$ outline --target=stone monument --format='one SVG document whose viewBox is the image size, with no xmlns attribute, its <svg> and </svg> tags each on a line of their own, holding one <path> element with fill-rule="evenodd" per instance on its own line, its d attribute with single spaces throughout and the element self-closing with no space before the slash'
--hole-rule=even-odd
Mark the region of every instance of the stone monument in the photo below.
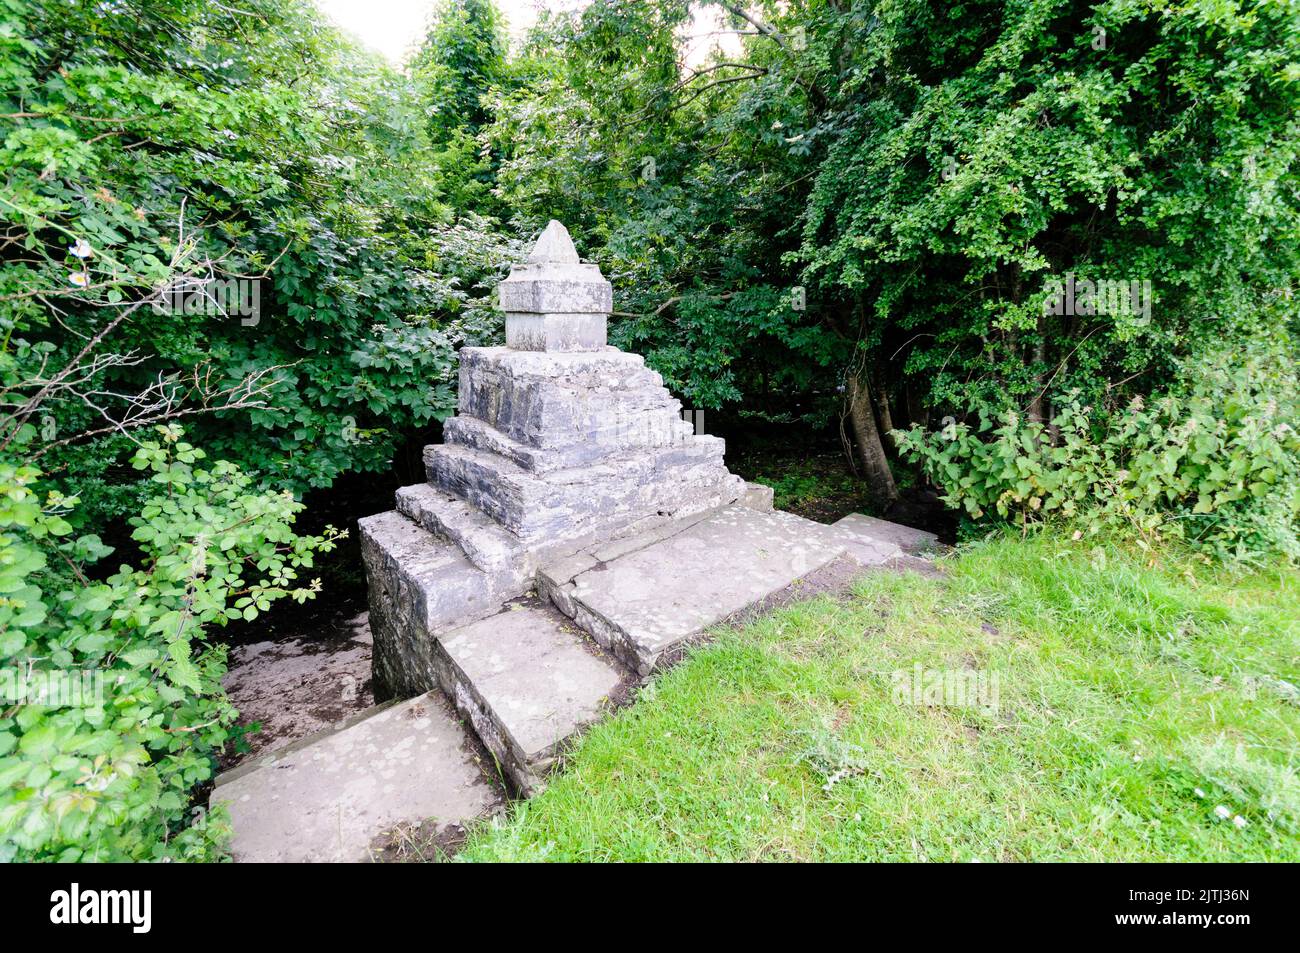
<svg viewBox="0 0 1300 953">
<path fill-rule="evenodd" d="M 719 620 L 755 604 L 846 553 L 863 562 L 880 562 L 900 553 L 861 524 L 826 526 L 773 510 L 771 489 L 747 484 L 725 468 L 723 439 L 696 433 L 658 375 L 638 356 L 605 344 L 613 291 L 596 265 L 581 261 L 564 226 L 552 220 L 527 258 L 500 285 L 500 303 L 506 315 L 506 346 L 461 349 L 458 414 L 444 423 L 444 443 L 425 448 L 427 482 L 397 490 L 395 510 L 359 521 L 370 599 L 376 697 L 410 697 L 439 688 L 472 726 L 520 791 L 534 791 L 567 737 L 595 719 L 621 680 L 647 676 L 672 650 Z"/>
<path fill-rule="evenodd" d="M 370 580 L 376 683 L 395 694 L 407 694 L 432 688 L 431 672 L 411 647 L 429 642 L 426 621 L 442 628 L 491 611 L 532 587 L 532 575 L 546 560 L 732 503 L 746 493 L 746 484 L 725 469 L 722 438 L 696 434 L 658 374 L 646 367 L 643 358 L 605 344 L 613 290 L 596 265 L 582 262 L 564 225 L 551 220 L 528 257 L 500 285 L 500 304 L 506 315 L 506 346 L 462 348 L 460 355 L 458 414 L 444 423 L 444 443 L 425 448 L 428 483 L 399 490 L 396 511 L 362 521 L 362 540 Z M 426 544 L 422 563 L 409 553 L 414 525 L 428 530 L 443 558 L 435 571 L 433 550 Z M 435 585 L 403 584 L 397 565 L 422 566 Z"/>
<path fill-rule="evenodd" d="M 516 266 L 499 287 L 506 328 L 506 347 L 462 349 L 458 415 L 445 424 L 445 444 L 427 449 L 430 484 L 465 500 L 509 530 L 533 558 L 577 539 L 596 539 L 645 527 L 650 523 L 735 501 L 744 484 L 725 470 L 722 439 L 695 434 L 658 374 L 645 367 L 642 357 L 605 345 L 613 290 L 596 265 L 581 262 L 564 225 L 551 220 L 525 264 Z"/>
<path fill-rule="evenodd" d="M 235 830 L 234 855 L 241 860 L 365 860 L 375 839 L 400 824 L 469 822 L 497 799 L 466 742 L 474 734 L 518 794 L 536 793 L 577 733 L 604 715 L 626 686 L 651 673 L 709 627 L 800 586 L 803 578 L 824 568 L 835 579 L 934 543 L 932 536 L 853 514 L 830 527 L 772 509 L 771 489 L 746 484 L 725 469 L 721 438 L 695 434 L 661 380 L 640 358 L 605 344 L 612 292 L 596 265 L 581 262 L 562 224 L 550 222 L 529 257 L 499 287 L 506 318 L 506 346 L 462 349 L 458 411 L 444 426 L 445 443 L 426 448 L 427 482 L 397 490 L 396 509 L 358 521 L 369 589 L 375 692 L 381 704 L 322 733 L 262 756 L 220 777 L 211 800 L 228 805 Z"/>
</svg>

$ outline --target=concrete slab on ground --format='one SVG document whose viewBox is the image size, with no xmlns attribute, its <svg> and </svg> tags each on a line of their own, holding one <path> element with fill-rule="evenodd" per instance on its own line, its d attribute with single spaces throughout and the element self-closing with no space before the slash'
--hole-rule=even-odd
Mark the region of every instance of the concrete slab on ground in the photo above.
<svg viewBox="0 0 1300 953">
<path fill-rule="evenodd" d="M 938 537 L 933 533 L 892 522 L 854 513 L 847 516 L 833 524 L 834 529 L 845 529 L 871 538 L 898 546 L 906 555 L 918 555 L 937 551 L 940 547 Z"/>
<path fill-rule="evenodd" d="M 823 527 L 829 536 L 864 566 L 878 565 L 904 556 L 905 551 L 895 540 L 899 533 L 887 534 L 878 529 L 879 525 L 893 527 L 898 525 L 877 520 L 873 521 L 878 526 L 868 526 L 866 522 L 870 519 L 859 514 L 850 514 L 832 525 Z M 906 527 L 896 527 L 900 530 L 910 530 Z"/>
<path fill-rule="evenodd" d="M 376 839 L 398 825 L 435 821 L 440 831 L 452 824 L 459 825 L 496 807 L 499 792 L 486 778 L 463 731 L 437 692 L 379 708 L 369 717 L 263 758 L 250 770 L 239 770 L 218 779 L 209 803 L 228 803 L 234 830 L 232 853 L 237 862 L 360 862 L 370 860 Z"/>
</svg>

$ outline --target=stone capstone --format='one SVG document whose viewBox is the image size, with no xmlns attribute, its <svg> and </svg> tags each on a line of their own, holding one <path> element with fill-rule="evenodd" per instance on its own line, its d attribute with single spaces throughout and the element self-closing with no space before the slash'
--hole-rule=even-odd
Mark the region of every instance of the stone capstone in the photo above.
<svg viewBox="0 0 1300 953">
<path fill-rule="evenodd" d="M 596 265 L 581 262 L 566 229 L 559 222 L 551 220 L 525 263 L 514 265 L 509 276 L 499 284 L 500 306 L 505 313 L 507 346 L 515 350 L 549 352 L 576 352 L 598 350 L 606 345 L 607 320 L 613 304 L 612 289 Z"/>
</svg>

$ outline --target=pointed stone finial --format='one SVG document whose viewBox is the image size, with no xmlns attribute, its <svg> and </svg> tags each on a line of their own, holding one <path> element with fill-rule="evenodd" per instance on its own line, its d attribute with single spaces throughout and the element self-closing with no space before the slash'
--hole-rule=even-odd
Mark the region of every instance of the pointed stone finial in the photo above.
<svg viewBox="0 0 1300 953">
<path fill-rule="evenodd" d="M 538 239 L 526 261 L 513 266 L 510 275 L 499 286 L 500 305 L 506 313 L 506 346 L 518 350 L 551 351 L 583 351 L 602 350 L 606 345 L 606 323 L 612 304 L 612 289 L 596 265 L 582 262 L 565 226 L 556 220 L 551 220 Z"/>
<path fill-rule="evenodd" d="M 552 218 L 539 237 L 527 259 L 530 264 L 554 263 L 561 264 L 578 264 L 580 259 L 568 231 L 563 224 Z"/>
</svg>

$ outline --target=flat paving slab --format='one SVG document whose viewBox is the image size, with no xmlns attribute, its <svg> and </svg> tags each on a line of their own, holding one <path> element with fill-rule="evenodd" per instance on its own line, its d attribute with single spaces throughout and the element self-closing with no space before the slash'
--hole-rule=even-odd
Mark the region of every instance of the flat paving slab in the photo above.
<svg viewBox="0 0 1300 953">
<path fill-rule="evenodd" d="M 584 569 L 574 560 L 571 581 L 551 577 L 551 598 L 598 640 L 643 675 L 649 674 L 663 653 L 712 625 L 782 589 L 847 552 L 825 526 L 785 512 L 762 512 L 737 504 L 718 511 L 675 534 L 607 562 L 596 561 Z"/>
<path fill-rule="evenodd" d="M 432 693 L 384 707 L 370 716 L 312 740 L 264 757 L 256 767 L 219 779 L 209 803 L 228 803 L 233 826 L 232 854 L 237 862 L 362 862 L 372 859 L 375 839 L 398 825 L 436 823 L 439 832 L 495 809 L 500 796 L 475 759 L 464 729 L 454 720 L 440 694 Z"/>
<path fill-rule="evenodd" d="M 558 612 L 535 599 L 516 603 L 496 615 L 438 635 L 437 645 L 439 677 L 443 688 L 520 791 L 528 795 L 538 791 L 569 738 L 602 715 L 606 703 L 630 673 L 604 653 Z"/>
<path fill-rule="evenodd" d="M 848 553 L 865 566 L 879 565 L 903 556 L 906 552 L 897 541 L 902 534 L 885 530 L 881 527 L 894 527 L 905 532 L 920 532 L 894 524 L 856 514 L 851 514 L 824 528 L 836 542 L 844 546 Z"/>
<path fill-rule="evenodd" d="M 907 555 L 918 555 L 938 551 L 940 547 L 938 538 L 935 534 L 909 526 L 854 513 L 846 516 L 832 525 L 832 529 L 846 531 L 899 547 Z"/>
</svg>

